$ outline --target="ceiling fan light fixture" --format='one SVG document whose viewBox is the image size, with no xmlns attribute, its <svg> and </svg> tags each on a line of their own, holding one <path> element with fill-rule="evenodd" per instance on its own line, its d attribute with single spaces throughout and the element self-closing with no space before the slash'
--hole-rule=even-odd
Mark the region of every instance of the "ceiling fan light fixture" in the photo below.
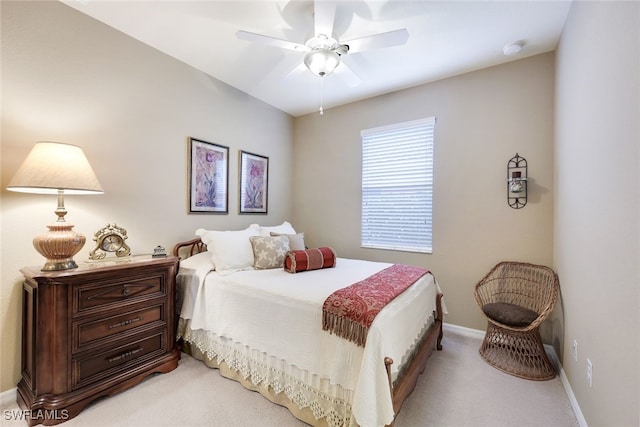
<svg viewBox="0 0 640 427">
<path fill-rule="evenodd" d="M 338 54 L 332 50 L 326 49 L 316 49 L 307 53 L 304 59 L 304 63 L 310 71 L 319 76 L 323 76 L 331 74 L 340 63 L 340 59 Z"/>
</svg>

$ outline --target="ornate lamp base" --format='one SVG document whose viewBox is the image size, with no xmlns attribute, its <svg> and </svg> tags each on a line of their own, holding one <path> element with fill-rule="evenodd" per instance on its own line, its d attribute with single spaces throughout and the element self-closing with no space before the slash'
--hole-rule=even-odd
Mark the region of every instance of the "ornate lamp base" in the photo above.
<svg viewBox="0 0 640 427">
<path fill-rule="evenodd" d="M 60 222 L 53 225 L 48 225 L 49 232 L 34 238 L 33 243 L 35 249 L 46 258 L 46 262 L 42 268 L 42 271 L 52 271 L 72 269 L 79 267 L 73 259 L 73 256 L 79 252 L 85 244 L 86 240 L 85 236 L 72 230 L 74 226 L 64 222 Z"/>
</svg>

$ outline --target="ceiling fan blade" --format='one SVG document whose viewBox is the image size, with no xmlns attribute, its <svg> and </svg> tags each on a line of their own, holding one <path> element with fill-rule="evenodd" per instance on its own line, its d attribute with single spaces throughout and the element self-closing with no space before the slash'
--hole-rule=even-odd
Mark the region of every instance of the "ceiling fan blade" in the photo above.
<svg viewBox="0 0 640 427">
<path fill-rule="evenodd" d="M 272 37 L 240 30 L 236 32 L 237 38 L 253 42 L 277 47 L 296 51 L 300 51 L 304 52 L 310 49 L 305 45 L 284 40 Z"/>
<path fill-rule="evenodd" d="M 343 61 L 340 63 L 333 73 L 340 78 L 350 87 L 354 87 L 359 85 L 362 81 L 358 75 Z"/>
<path fill-rule="evenodd" d="M 407 29 L 401 29 L 359 38 L 344 42 L 344 44 L 349 45 L 349 53 L 355 53 L 370 50 L 377 49 L 406 44 L 409 36 Z"/>
<path fill-rule="evenodd" d="M 281 79 L 286 81 L 299 76 L 303 74 L 304 73 L 309 71 L 305 64 L 301 63 L 280 77 Z"/>
<path fill-rule="evenodd" d="M 329 37 L 332 37 L 335 16 L 336 9 L 336 5 L 335 1 L 329 0 L 315 0 L 314 5 L 314 15 L 315 35 L 323 34 Z"/>
</svg>

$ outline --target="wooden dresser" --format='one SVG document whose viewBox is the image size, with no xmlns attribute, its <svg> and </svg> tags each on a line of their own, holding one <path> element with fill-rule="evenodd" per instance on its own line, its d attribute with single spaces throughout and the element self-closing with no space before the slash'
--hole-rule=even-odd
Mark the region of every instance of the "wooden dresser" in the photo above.
<svg viewBox="0 0 640 427">
<path fill-rule="evenodd" d="M 180 354 L 175 345 L 175 278 L 179 261 L 176 257 L 154 258 L 149 255 L 91 263 L 79 261 L 79 268 L 60 272 L 42 272 L 39 266 L 21 269 L 25 279 L 23 287 L 22 377 L 17 387 L 17 401 L 22 409 L 30 411 L 30 425 L 42 424 L 49 425 L 58 424 L 76 416 L 84 407 L 99 397 L 111 395 L 136 385 L 148 375 L 155 372 L 169 372 L 177 367 Z"/>
</svg>

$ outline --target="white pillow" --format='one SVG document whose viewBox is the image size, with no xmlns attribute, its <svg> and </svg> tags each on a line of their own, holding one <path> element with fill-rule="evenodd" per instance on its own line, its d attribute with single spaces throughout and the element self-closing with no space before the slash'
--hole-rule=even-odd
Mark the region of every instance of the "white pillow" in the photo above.
<svg viewBox="0 0 640 427">
<path fill-rule="evenodd" d="M 247 229 L 238 231 L 214 231 L 202 229 L 198 229 L 195 234 L 201 238 L 202 242 L 207 245 L 207 250 L 211 255 L 216 271 L 223 275 L 243 270 L 252 269 L 254 262 L 254 257 L 252 248 L 249 237 L 260 235 L 258 227 L 251 225 Z"/>
<path fill-rule="evenodd" d="M 260 231 L 260 235 L 266 237 L 270 236 L 270 232 L 281 234 L 296 234 L 295 230 L 289 222 L 285 221 L 280 225 L 276 226 L 259 226 Z"/>
<path fill-rule="evenodd" d="M 282 234 L 271 232 L 271 236 L 286 236 L 289 240 L 290 250 L 305 250 L 304 233 L 290 234 Z"/>
</svg>

